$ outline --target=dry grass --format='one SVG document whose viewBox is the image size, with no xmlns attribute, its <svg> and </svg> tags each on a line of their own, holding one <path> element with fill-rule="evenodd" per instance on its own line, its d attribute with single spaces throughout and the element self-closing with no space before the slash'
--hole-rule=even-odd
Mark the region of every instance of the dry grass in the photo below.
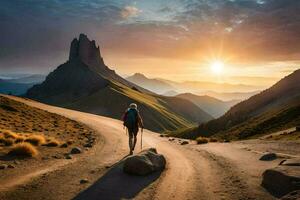
<svg viewBox="0 0 300 200">
<path fill-rule="evenodd" d="M 3 130 L 2 128 L 1 132 L 2 131 L 5 138 L 8 138 L 15 139 L 19 137 L 19 135 L 9 130 Z"/>
<path fill-rule="evenodd" d="M 29 143 L 23 142 L 25 143 L 20 143 L 13 146 L 8 153 L 8 155 L 12 156 L 25 157 L 34 157 L 39 154 L 38 153 L 37 149 L 32 145 Z"/>
<path fill-rule="evenodd" d="M 46 144 L 45 142 L 44 146 L 52 147 L 56 147 L 60 145 L 60 142 L 54 138 L 51 138 L 47 139 Z"/>
<path fill-rule="evenodd" d="M 9 146 L 13 145 L 14 141 L 13 139 L 9 138 L 1 137 L 0 139 L 0 143 L 4 144 L 5 146 Z"/>
<path fill-rule="evenodd" d="M 36 148 L 42 156 L 49 157 L 55 152 L 55 154 L 65 151 L 58 147 L 63 146 L 61 147 L 69 148 L 71 144 L 78 146 L 82 145 L 82 140 L 86 138 L 80 134 L 88 130 L 92 136 L 94 132 L 86 126 L 82 124 L 59 115 L 35 108 L 0 95 L 0 147 L 1 153 L 7 154 L 7 152 L 12 151 L 12 155 L 16 147 L 21 148 L 17 145 L 26 145 L 30 145 Z M 40 145 L 45 146 L 40 148 Z"/>
<path fill-rule="evenodd" d="M 44 136 L 42 135 L 32 135 L 28 137 L 25 139 L 25 142 L 31 143 L 31 144 L 36 146 L 40 145 L 45 144 L 46 140 Z"/>
<path fill-rule="evenodd" d="M 197 144 L 205 144 L 209 142 L 209 139 L 204 137 L 198 137 L 196 140 Z"/>
<path fill-rule="evenodd" d="M 24 142 L 26 138 L 26 136 L 23 136 L 21 135 L 17 138 L 16 138 L 14 142 L 17 143 Z"/>
</svg>

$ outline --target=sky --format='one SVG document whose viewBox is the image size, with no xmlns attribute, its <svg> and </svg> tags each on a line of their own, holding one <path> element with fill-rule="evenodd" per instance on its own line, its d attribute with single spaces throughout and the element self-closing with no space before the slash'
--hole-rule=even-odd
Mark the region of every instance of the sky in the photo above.
<svg viewBox="0 0 300 200">
<path fill-rule="evenodd" d="M 185 80 L 223 82 L 267 86 L 271 84 L 300 67 L 300 0 L 132 0 L 0 0 L 0 73 L 48 73 L 67 60 L 71 40 L 83 33 L 87 34 L 90 39 L 95 39 L 100 46 L 102 56 L 108 66 L 124 76 L 139 72 L 151 77 L 165 78 L 180 81 Z M 217 63 L 222 63 L 216 71 L 214 67 Z"/>
</svg>

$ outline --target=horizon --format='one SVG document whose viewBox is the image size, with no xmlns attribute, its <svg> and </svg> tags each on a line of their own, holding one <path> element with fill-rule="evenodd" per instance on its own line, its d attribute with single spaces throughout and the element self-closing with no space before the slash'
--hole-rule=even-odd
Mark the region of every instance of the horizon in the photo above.
<svg viewBox="0 0 300 200">
<path fill-rule="evenodd" d="M 285 76 L 298 69 L 300 64 L 300 48 L 296 32 L 300 31 L 300 25 L 296 11 L 300 4 L 294 1 L 255 0 L 217 1 L 167 1 L 163 2 L 155 1 L 150 2 L 144 1 L 84 1 L 78 0 L 76 5 L 61 1 L 37 1 L 33 4 L 19 1 L 2 1 L 0 9 L 2 17 L 0 24 L 3 30 L 0 42 L 3 48 L 0 52 L 0 66 L 1 74 L 16 73 L 47 74 L 61 64 L 67 61 L 70 42 L 81 33 L 85 33 L 100 46 L 101 55 L 108 66 L 124 77 L 136 73 L 141 73 L 150 78 L 160 78 L 179 82 L 188 81 L 200 81 L 220 83 L 251 85 L 261 89 L 269 87 Z M 246 42 L 253 37 L 253 42 Z"/>
</svg>

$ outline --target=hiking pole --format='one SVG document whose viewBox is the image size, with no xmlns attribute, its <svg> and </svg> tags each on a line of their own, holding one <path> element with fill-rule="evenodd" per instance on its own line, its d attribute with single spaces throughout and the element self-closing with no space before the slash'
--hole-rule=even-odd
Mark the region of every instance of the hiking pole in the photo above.
<svg viewBox="0 0 300 200">
<path fill-rule="evenodd" d="M 141 151 L 142 149 L 142 142 L 143 132 L 143 128 L 142 126 L 141 133 Z"/>
</svg>

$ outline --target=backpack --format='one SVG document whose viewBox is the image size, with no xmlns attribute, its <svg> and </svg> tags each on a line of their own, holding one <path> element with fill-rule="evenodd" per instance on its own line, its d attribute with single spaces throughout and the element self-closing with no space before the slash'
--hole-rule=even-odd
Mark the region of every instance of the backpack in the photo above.
<svg viewBox="0 0 300 200">
<path fill-rule="evenodd" d="M 125 126 L 129 129 L 131 130 L 135 128 L 136 127 L 138 123 L 137 123 L 138 121 L 137 120 L 138 116 L 136 115 L 138 115 L 137 110 L 133 109 L 128 109 L 127 112 L 126 111 L 123 121 L 124 119 L 124 124 L 123 122 L 124 126 Z"/>
</svg>

